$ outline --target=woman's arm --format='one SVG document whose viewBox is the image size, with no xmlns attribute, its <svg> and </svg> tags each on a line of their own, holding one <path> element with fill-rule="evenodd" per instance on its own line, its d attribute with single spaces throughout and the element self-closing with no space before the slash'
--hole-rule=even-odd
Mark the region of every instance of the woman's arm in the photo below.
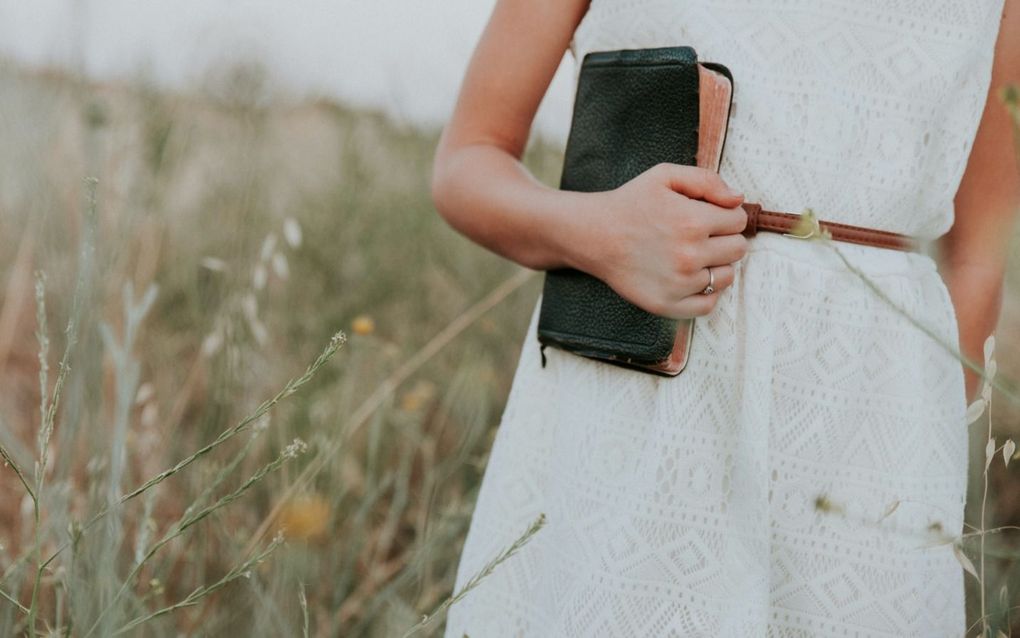
<svg viewBox="0 0 1020 638">
<path fill-rule="evenodd" d="M 436 151 L 431 193 L 438 211 L 451 226 L 481 246 L 532 269 L 572 267 L 600 277 L 624 297 L 650 312 L 673 317 L 702 315 L 712 310 L 721 289 L 733 283 L 732 263 L 742 258 L 748 244 L 741 232 L 746 224 L 741 195 L 730 191 L 714 171 L 669 164 L 660 165 L 615 190 L 602 193 L 569 193 L 541 184 L 520 163 L 535 113 L 580 21 L 588 9 L 588 0 L 498 0 L 469 64 L 451 120 L 445 128 Z M 709 280 L 707 266 L 714 266 L 717 293 L 700 295 Z"/>
<path fill-rule="evenodd" d="M 1014 146 L 1013 123 L 997 92 L 1005 83 L 1020 82 L 1020 0 L 1005 0 L 1004 11 L 995 49 L 989 94 L 964 175 L 955 198 L 956 218 L 951 230 L 940 240 L 941 266 L 958 318 L 961 352 L 979 364 L 983 361 L 983 342 L 994 330 L 1001 309 L 1004 274 L 1009 248 L 1020 203 L 1020 167 L 1017 160 L 1019 150 Z M 975 396 L 980 378 L 967 367 L 965 373 L 968 402 Z"/>
<path fill-rule="evenodd" d="M 439 211 L 456 229 L 487 248 L 517 262 L 536 269 L 563 265 L 567 246 L 559 245 L 571 220 L 564 219 L 565 209 L 519 163 L 527 142 L 533 118 L 577 26 L 587 9 L 588 0 L 560 0 L 553 2 L 519 0 L 497 2 L 469 64 L 451 120 L 445 128 L 436 153 L 433 177 L 433 197 Z"/>
</svg>

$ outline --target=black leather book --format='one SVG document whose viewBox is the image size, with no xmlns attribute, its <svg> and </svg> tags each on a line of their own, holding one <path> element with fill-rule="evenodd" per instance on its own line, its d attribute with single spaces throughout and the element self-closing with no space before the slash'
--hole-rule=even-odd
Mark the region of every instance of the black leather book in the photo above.
<svg viewBox="0 0 1020 638">
<path fill-rule="evenodd" d="M 560 188 L 565 190 L 589 192 L 613 190 L 660 162 L 707 166 L 718 171 L 732 100 L 732 74 L 721 63 L 699 62 L 692 46 L 671 47 L 594 52 L 585 55 L 579 75 Z M 537 332 L 545 365 L 545 347 L 551 346 L 583 356 L 660 375 L 675 376 L 687 363 L 694 326 L 694 319 L 674 319 L 651 314 L 624 299 L 604 282 L 580 270 L 565 268 L 546 271 Z"/>
</svg>

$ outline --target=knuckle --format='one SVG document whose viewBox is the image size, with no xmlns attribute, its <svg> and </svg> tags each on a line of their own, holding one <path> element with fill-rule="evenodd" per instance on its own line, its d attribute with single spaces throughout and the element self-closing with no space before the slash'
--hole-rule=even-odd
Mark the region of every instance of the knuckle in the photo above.
<svg viewBox="0 0 1020 638">
<path fill-rule="evenodd" d="M 683 275 L 692 275 L 700 269 L 700 265 L 691 250 L 681 247 L 675 250 L 673 258 L 673 265 L 677 272 Z"/>
<path fill-rule="evenodd" d="M 738 252 L 742 258 L 746 254 L 749 248 L 749 240 L 746 236 L 739 234 L 735 235 L 737 238 L 738 248 Z"/>
<path fill-rule="evenodd" d="M 678 202 L 674 200 L 674 209 L 676 213 L 673 217 L 678 229 L 688 233 L 692 231 L 699 237 L 707 235 L 712 226 L 711 219 L 702 209 L 703 203 L 685 197 Z"/>
<path fill-rule="evenodd" d="M 715 187 L 722 183 L 721 177 L 714 171 L 701 167 L 696 167 L 696 177 L 704 187 Z"/>
<path fill-rule="evenodd" d="M 734 212 L 736 217 L 734 224 L 737 233 L 743 233 L 746 229 L 749 222 L 748 216 L 742 207 L 737 207 Z M 746 236 L 743 237 L 747 240 Z"/>
<path fill-rule="evenodd" d="M 667 162 L 659 162 L 650 169 L 650 173 L 660 179 L 664 179 L 669 176 L 673 169 L 673 165 Z"/>
<path fill-rule="evenodd" d="M 715 171 L 710 171 L 714 182 L 718 187 L 724 190 L 733 190 L 722 176 L 721 174 Z"/>
<path fill-rule="evenodd" d="M 701 237 L 705 232 L 705 225 L 700 218 L 690 213 L 690 211 L 682 209 L 676 217 L 674 229 L 675 233 L 674 241 L 683 243 L 689 241 L 693 238 Z"/>
<path fill-rule="evenodd" d="M 726 277 L 717 288 L 717 290 L 721 291 L 726 289 L 732 286 L 733 282 L 732 277 Z"/>
<path fill-rule="evenodd" d="M 664 210 L 671 211 L 676 209 L 680 194 L 670 188 L 666 179 L 654 181 L 656 188 L 654 192 L 655 198 L 654 203 L 657 208 Z"/>
</svg>

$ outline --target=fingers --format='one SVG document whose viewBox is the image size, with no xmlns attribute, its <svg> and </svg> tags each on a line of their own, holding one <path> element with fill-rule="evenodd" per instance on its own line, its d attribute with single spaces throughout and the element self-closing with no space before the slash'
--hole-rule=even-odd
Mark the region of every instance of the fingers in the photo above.
<svg viewBox="0 0 1020 638">
<path fill-rule="evenodd" d="M 720 293 L 717 291 L 709 295 L 697 294 L 687 297 L 676 304 L 676 309 L 673 318 L 691 318 L 708 315 L 713 311 L 717 302 Z"/>
<path fill-rule="evenodd" d="M 715 309 L 722 291 L 731 286 L 735 278 L 735 269 L 730 264 L 720 266 L 713 266 L 711 269 L 714 292 L 707 294 L 701 292 L 709 282 L 709 272 L 707 268 L 703 270 L 702 277 L 703 285 L 694 293 L 680 299 L 672 304 L 669 313 L 673 318 L 688 318 L 707 315 Z"/>
<path fill-rule="evenodd" d="M 739 234 L 743 232 L 748 222 L 747 212 L 741 207 L 727 208 L 706 202 L 695 200 L 689 200 L 682 203 L 695 217 L 710 236 Z"/>
<path fill-rule="evenodd" d="M 717 172 L 699 167 L 664 163 L 658 165 L 653 169 L 661 172 L 665 181 L 669 188 L 692 199 L 704 200 L 725 208 L 732 208 L 740 205 L 743 200 L 743 195 L 728 186 Z"/>
<path fill-rule="evenodd" d="M 735 277 L 735 270 L 733 266 L 729 264 L 715 266 L 711 266 L 711 277 L 709 274 L 709 267 L 703 269 L 703 281 L 704 285 L 697 290 L 699 295 L 711 281 L 715 292 L 709 294 L 717 294 L 724 289 L 732 285 Z"/>
<path fill-rule="evenodd" d="M 738 234 L 711 236 L 699 244 L 701 252 L 700 259 L 707 266 L 722 266 L 739 261 L 744 257 L 748 249 L 749 240 L 745 236 Z"/>
</svg>

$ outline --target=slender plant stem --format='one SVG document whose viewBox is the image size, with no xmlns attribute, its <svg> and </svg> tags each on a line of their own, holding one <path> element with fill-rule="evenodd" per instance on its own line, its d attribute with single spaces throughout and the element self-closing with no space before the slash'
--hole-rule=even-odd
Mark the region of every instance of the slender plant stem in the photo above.
<svg viewBox="0 0 1020 638">
<path fill-rule="evenodd" d="M 27 493 L 33 502 L 37 499 L 34 490 L 30 485 L 22 472 L 7 450 L 0 444 L 0 456 L 8 466 L 9 465 L 18 477 Z"/>
<path fill-rule="evenodd" d="M 986 623 L 990 616 L 991 615 L 983 615 L 976 620 L 965 630 L 964 635 L 979 624 Z M 1008 614 L 1013 611 L 1020 609 L 1020 605 L 1016 605 L 1005 608 L 1003 611 Z"/>
<path fill-rule="evenodd" d="M 2 590 L 0 590 L 0 597 L 6 600 L 15 606 L 24 613 L 28 614 L 30 610 L 23 605 L 16 599 L 9 594 Z"/>
<path fill-rule="evenodd" d="M 501 564 L 518 552 L 544 525 L 546 521 L 544 513 L 541 513 L 524 533 L 487 564 L 477 573 L 457 592 L 445 600 L 429 614 L 425 615 L 422 620 L 403 634 L 402 638 L 407 638 L 426 626 L 435 619 L 437 615 L 465 597 L 467 593 L 479 585 L 483 579 L 487 577 Z"/>
<path fill-rule="evenodd" d="M 983 477 L 983 489 L 980 520 L 980 544 L 979 555 L 980 566 L 979 570 L 980 576 L 979 582 L 980 586 L 980 601 L 982 620 L 982 636 L 988 634 L 986 599 L 986 593 L 985 548 L 986 532 L 985 528 L 988 491 L 988 472 L 990 464 L 987 459 L 984 464 Z M 991 396 L 989 395 L 987 410 L 988 431 L 987 435 L 988 441 L 992 441 L 992 435 Z"/>
<path fill-rule="evenodd" d="M 79 270 L 72 298 L 72 305 L 65 332 L 65 346 L 52 394 L 47 401 L 47 370 L 48 338 L 46 334 L 44 280 L 41 275 L 37 275 L 36 294 L 38 330 L 37 336 L 40 345 L 41 421 L 38 439 L 39 455 L 35 475 L 35 486 L 33 502 L 34 532 L 35 537 L 33 550 L 36 566 L 28 614 L 27 629 L 30 635 L 35 635 L 38 610 L 38 598 L 43 573 L 50 560 L 42 561 L 41 501 L 48 457 L 47 451 L 62 393 L 70 368 L 71 355 L 75 348 L 82 311 L 86 281 L 87 265 L 91 263 L 97 212 L 96 188 L 99 180 L 93 178 L 85 178 L 87 197 L 85 234 L 82 238 Z"/>
<path fill-rule="evenodd" d="M 179 609 L 196 605 L 204 598 L 214 593 L 233 581 L 246 575 L 253 568 L 270 556 L 283 542 L 282 537 L 277 537 L 264 550 L 239 566 L 234 568 L 218 581 L 210 585 L 199 587 L 189 594 L 185 599 L 144 616 L 137 617 L 115 631 L 111 635 L 115 636 L 123 634 L 140 625 L 159 617 L 173 612 Z"/>
<path fill-rule="evenodd" d="M 847 268 L 864 281 L 867 286 L 880 298 L 915 326 L 935 341 L 953 356 L 966 366 L 981 376 L 985 381 L 990 383 L 1007 397 L 1020 404 L 1020 396 L 994 379 L 989 380 L 984 368 L 974 362 L 957 349 L 945 341 L 929 327 L 914 317 L 895 302 L 869 277 L 862 271 L 848 260 L 842 251 L 836 246 L 834 240 L 819 238 L 816 240 L 821 241 L 834 250 Z"/>
<path fill-rule="evenodd" d="M 302 613 L 303 623 L 302 627 L 303 631 L 303 638 L 308 638 L 309 634 L 309 616 L 307 600 L 304 583 L 302 582 L 299 589 L 299 602 Z"/>
</svg>

